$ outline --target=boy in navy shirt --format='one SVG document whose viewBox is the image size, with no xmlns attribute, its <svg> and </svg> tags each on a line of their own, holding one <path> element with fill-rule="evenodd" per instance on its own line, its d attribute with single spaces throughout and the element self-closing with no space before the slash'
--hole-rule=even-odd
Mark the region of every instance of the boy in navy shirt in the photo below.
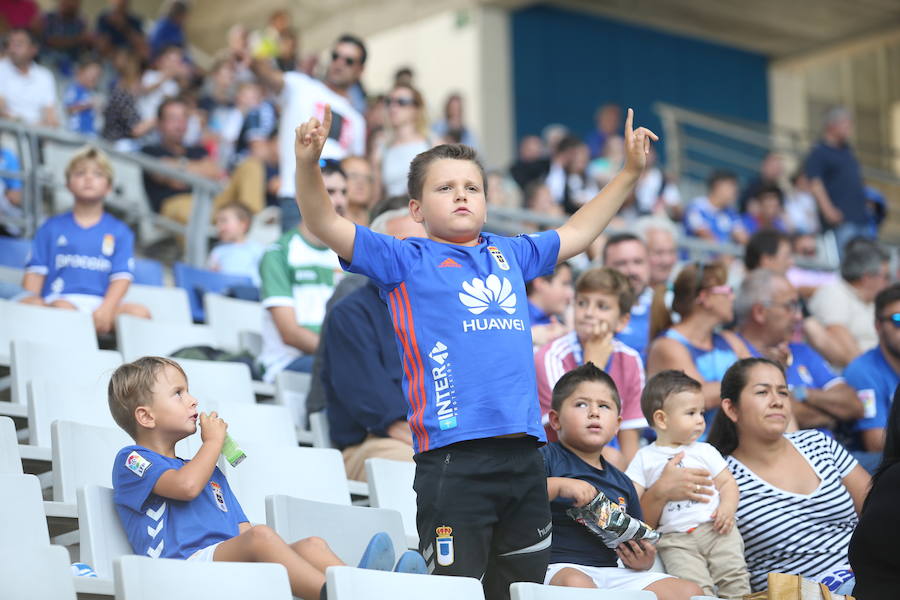
<svg viewBox="0 0 900 600">
<path fill-rule="evenodd" d="M 104 334 L 111 332 L 118 314 L 127 314 L 150 319 L 150 312 L 142 305 L 122 302 L 133 277 L 133 257 L 134 235 L 126 225 L 104 211 L 103 200 L 112 188 L 113 172 L 107 156 L 96 148 L 88 146 L 77 152 L 70 160 L 65 170 L 67 185 L 75 200 L 73 210 L 50 218 L 37 230 L 22 285 L 31 295 L 21 301 L 25 303 L 91 313 L 97 333 Z"/>
<path fill-rule="evenodd" d="M 139 555 L 200 561 L 249 562 L 272 562 L 284 565 L 288 572 L 292 593 L 307 600 L 325 598 L 325 568 L 343 564 L 322 539 L 308 538 L 289 545 L 267 526 L 250 524 L 216 463 L 226 437 L 227 425 L 216 413 L 202 414 L 197 411 L 198 401 L 189 393 L 186 376 L 177 361 L 160 357 L 145 357 L 119 367 L 110 379 L 108 399 L 114 421 L 136 441 L 118 452 L 112 470 L 115 506 L 134 552 Z M 393 564 L 394 552 L 388 535 L 380 532 L 372 538 L 359 567 L 389 570 Z M 195 433 L 199 421 L 202 446 L 190 461 L 175 456 L 175 443 Z M 425 566 L 420 556 L 407 552 L 401 558 L 395 570 L 425 572 Z"/>
<path fill-rule="evenodd" d="M 656 550 L 652 543 L 645 540 L 623 542 L 613 551 L 585 527 L 567 515 L 567 509 L 589 503 L 600 491 L 634 518 L 643 519 L 639 498 L 630 478 L 602 458 L 602 449 L 616 434 L 621 423 L 619 394 L 612 378 L 592 363 L 587 362 L 562 376 L 553 388 L 550 424 L 559 435 L 559 442 L 553 442 L 540 449 L 544 459 L 548 495 L 550 500 L 554 534 L 550 562 L 545 579 L 545 584 L 571 587 L 653 591 L 660 600 L 688 599 L 703 592 L 696 584 L 661 573 L 647 571 L 654 563 Z M 621 560 L 625 568 L 618 568 L 616 560 Z"/>
<path fill-rule="evenodd" d="M 525 282 L 551 272 L 557 264 L 583 251 L 602 231 L 633 189 L 655 134 L 643 128 L 632 132 L 632 111 L 626 122 L 626 163 L 623 171 L 558 229 L 511 238 L 481 232 L 486 218 L 484 173 L 473 149 L 462 145 L 440 145 L 417 156 L 411 163 L 408 181 L 410 214 L 426 228 L 427 237 L 398 240 L 354 224 L 333 210 L 317 162 L 332 126 L 331 109 L 326 106 L 324 124 L 313 118 L 296 129 L 297 204 L 310 231 L 338 254 L 347 270 L 369 276 L 377 285 L 390 310 L 404 373 L 403 390 L 410 407 L 408 418 L 416 454 L 417 525 L 420 549 L 434 574 L 481 577 L 487 598 L 508 598 L 511 581 L 543 581 L 549 554 L 551 525 L 541 458 L 536 447 L 545 440 L 537 397 Z"/>
</svg>

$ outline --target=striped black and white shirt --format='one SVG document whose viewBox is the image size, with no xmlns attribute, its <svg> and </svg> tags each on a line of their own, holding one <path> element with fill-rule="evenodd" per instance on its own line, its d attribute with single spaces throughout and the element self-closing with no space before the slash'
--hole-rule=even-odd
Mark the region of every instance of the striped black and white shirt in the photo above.
<svg viewBox="0 0 900 600">
<path fill-rule="evenodd" d="M 820 485 L 809 495 L 787 492 L 764 481 L 738 460 L 729 456 L 726 461 L 740 489 L 740 501 L 736 513 L 737 523 L 745 545 L 745 555 L 752 591 L 764 590 L 767 585 L 767 573 L 774 572 L 799 574 L 812 579 L 847 563 L 848 544 L 858 520 L 852 498 L 842 481 L 858 463 L 836 440 L 816 430 L 803 430 L 785 436 L 807 460 L 820 479 Z"/>
</svg>

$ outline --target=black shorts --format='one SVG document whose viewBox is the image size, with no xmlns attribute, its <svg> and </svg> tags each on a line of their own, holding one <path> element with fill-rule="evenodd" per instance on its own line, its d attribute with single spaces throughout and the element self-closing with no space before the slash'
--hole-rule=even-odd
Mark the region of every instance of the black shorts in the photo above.
<svg viewBox="0 0 900 600">
<path fill-rule="evenodd" d="M 461 442 L 415 455 L 416 471 L 414 486 L 417 496 L 417 525 L 420 551 L 428 563 L 429 571 L 441 575 L 469 576 L 481 579 L 488 600 L 509 598 L 509 584 L 519 581 L 543 583 L 550 555 L 551 523 L 544 463 L 533 437 L 500 439 L 492 438 Z"/>
</svg>

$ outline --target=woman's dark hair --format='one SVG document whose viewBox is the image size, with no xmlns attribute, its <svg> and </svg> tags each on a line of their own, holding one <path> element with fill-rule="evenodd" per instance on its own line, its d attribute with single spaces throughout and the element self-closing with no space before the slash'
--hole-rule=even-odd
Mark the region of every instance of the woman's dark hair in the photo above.
<svg viewBox="0 0 900 600">
<path fill-rule="evenodd" d="M 741 393 L 749 383 L 749 372 L 755 367 L 762 364 L 769 365 L 775 368 L 784 375 L 784 370 L 781 365 L 767 358 L 746 358 L 737 361 L 728 369 L 721 380 L 720 389 L 720 399 L 729 399 L 734 406 L 739 406 Z M 726 415 L 725 411 L 720 409 L 715 416 L 707 441 L 712 445 L 724 456 L 732 454 L 739 444 L 738 433 L 735 423 Z"/>
<path fill-rule="evenodd" d="M 695 301 L 702 290 L 727 283 L 727 269 L 720 263 L 704 263 L 696 262 L 687 265 L 680 271 L 673 284 L 672 312 L 678 313 L 683 320 L 689 316 L 693 310 Z M 661 333 L 670 327 L 673 323 L 670 311 L 665 302 L 666 289 L 664 285 L 659 285 L 654 291 L 654 297 L 651 305 L 650 328 L 649 341 L 653 340 Z"/>
<path fill-rule="evenodd" d="M 900 401 L 900 385 L 895 390 L 891 407 L 885 428 L 885 437 L 881 463 L 872 477 L 870 490 L 874 489 L 878 481 L 886 471 L 896 464 L 900 463 L 900 407 L 897 406 Z M 865 511 L 869 499 L 872 494 L 868 494 L 861 510 Z"/>
</svg>

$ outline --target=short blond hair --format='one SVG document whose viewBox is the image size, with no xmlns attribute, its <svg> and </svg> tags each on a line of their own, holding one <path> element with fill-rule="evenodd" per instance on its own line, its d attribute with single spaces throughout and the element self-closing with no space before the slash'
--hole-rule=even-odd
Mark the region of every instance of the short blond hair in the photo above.
<svg viewBox="0 0 900 600">
<path fill-rule="evenodd" d="M 187 379 L 186 375 L 182 367 L 175 361 L 169 358 L 156 356 L 146 356 L 129 363 L 124 364 L 118 367 L 111 377 L 108 388 L 108 402 L 111 414 L 118 425 L 133 438 L 136 439 L 137 425 L 134 413 L 139 406 L 147 406 L 152 405 L 153 395 L 153 388 L 156 383 L 159 373 L 167 366 L 173 367 Z"/>
<path fill-rule="evenodd" d="M 70 159 L 65 170 L 65 175 L 67 183 L 73 171 L 82 163 L 89 161 L 94 161 L 107 178 L 111 185 L 114 179 L 114 172 L 108 156 L 103 151 L 92 145 L 88 145 L 79 149 Z"/>
</svg>

